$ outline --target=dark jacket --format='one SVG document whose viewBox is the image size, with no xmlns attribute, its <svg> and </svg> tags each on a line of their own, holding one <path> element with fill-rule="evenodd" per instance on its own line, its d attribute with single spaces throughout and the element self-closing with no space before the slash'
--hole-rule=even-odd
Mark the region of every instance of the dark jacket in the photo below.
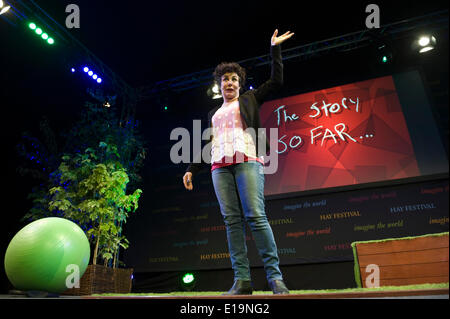
<svg viewBox="0 0 450 319">
<path fill-rule="evenodd" d="M 281 49 L 280 45 L 270 47 L 271 62 L 271 78 L 256 89 L 247 91 L 238 97 L 239 105 L 241 115 L 247 127 L 252 127 L 257 133 L 259 128 L 261 128 L 261 122 L 259 114 L 259 109 L 269 95 L 280 89 L 283 83 L 283 66 L 282 62 Z M 196 160 L 188 166 L 186 172 L 190 172 L 194 175 L 198 172 L 206 167 L 208 163 L 201 160 L 201 153 L 196 155 Z M 258 143 L 266 143 L 266 150 L 269 150 L 269 144 L 266 136 L 258 136 L 255 142 L 257 152 L 258 150 Z M 221 106 L 221 104 L 213 109 L 208 114 L 208 126 L 212 128 L 212 118 L 215 113 Z M 259 156 L 267 154 L 256 154 Z"/>
</svg>

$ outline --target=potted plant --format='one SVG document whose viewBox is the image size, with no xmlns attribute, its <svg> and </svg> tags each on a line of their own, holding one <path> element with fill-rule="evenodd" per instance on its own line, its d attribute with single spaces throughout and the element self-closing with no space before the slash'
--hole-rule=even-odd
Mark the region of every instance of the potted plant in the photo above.
<svg viewBox="0 0 450 319">
<path fill-rule="evenodd" d="M 101 142 L 99 146 L 100 154 L 89 148 L 82 154 L 71 156 L 67 154 L 63 156 L 62 161 L 55 175 L 59 177 L 58 186 L 52 187 L 49 191 L 50 198 L 49 205 L 50 211 L 59 211 L 65 217 L 81 225 L 89 239 L 93 248 L 92 263 L 83 277 L 87 278 L 81 288 L 86 294 L 105 292 L 130 292 L 128 291 L 117 291 L 117 285 L 131 288 L 131 270 L 118 269 L 118 253 L 120 248 L 127 249 L 129 244 L 122 232 L 122 227 L 131 213 L 136 211 L 142 190 L 137 188 L 132 194 L 126 195 L 126 187 L 129 181 L 128 175 L 119 160 L 120 156 L 115 145 L 111 145 Z M 98 265 L 99 260 L 103 261 L 103 266 Z M 123 283 L 114 283 L 118 280 L 126 281 Z M 98 281 L 95 277 L 96 273 L 100 277 Z"/>
<path fill-rule="evenodd" d="M 28 175 L 40 183 L 33 188 L 28 198 L 32 200 L 32 207 L 21 221 L 28 222 L 45 217 L 55 216 L 70 219 L 79 225 L 85 232 L 91 243 L 92 261 L 80 282 L 82 286 L 76 294 L 89 294 L 95 292 L 125 291 L 131 289 L 131 269 L 119 268 L 119 250 L 128 248 L 129 242 L 122 234 L 122 228 L 130 213 L 135 212 L 138 207 L 138 201 L 142 192 L 139 186 L 142 180 L 139 174 L 145 158 L 145 150 L 143 140 L 137 133 L 138 122 L 131 118 L 119 121 L 113 108 L 106 108 L 86 102 L 86 110 L 81 114 L 81 118 L 67 131 L 61 134 L 64 145 L 59 145 L 55 134 L 50 127 L 48 119 L 44 119 L 40 126 L 42 137 L 36 138 L 26 131 L 17 146 L 18 153 L 25 161 L 18 165 L 18 172 L 23 176 Z M 112 286 L 118 276 L 127 280 L 119 281 L 119 286 Z M 105 287 L 101 287 L 95 282 L 102 282 Z M 132 191 L 127 195 L 127 189 Z"/>
</svg>

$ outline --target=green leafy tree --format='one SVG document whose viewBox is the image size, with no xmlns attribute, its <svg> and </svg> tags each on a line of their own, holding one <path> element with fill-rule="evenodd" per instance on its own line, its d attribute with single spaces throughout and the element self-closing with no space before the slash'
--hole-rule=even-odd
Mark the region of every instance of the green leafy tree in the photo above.
<svg viewBox="0 0 450 319">
<path fill-rule="evenodd" d="M 29 132 L 24 132 L 17 146 L 18 153 L 24 161 L 18 164 L 18 172 L 23 176 L 29 176 L 39 184 L 34 187 L 28 197 L 32 202 L 32 207 L 24 216 L 22 220 L 30 221 L 45 217 L 55 216 L 67 218 L 77 223 L 86 233 L 93 243 L 95 255 L 92 263 L 96 263 L 99 256 L 105 263 L 114 267 L 119 263 L 118 256 L 119 248 L 128 248 L 129 243 L 122 233 L 122 226 L 126 221 L 129 213 L 136 211 L 139 197 L 142 192 L 140 188 L 142 179 L 139 173 L 143 166 L 146 153 L 146 149 L 142 138 L 138 133 L 138 122 L 129 116 L 125 123 L 119 120 L 113 108 L 106 108 L 96 104 L 86 103 L 85 108 L 76 122 L 57 139 L 57 135 L 51 128 L 48 121 L 45 117 L 40 124 L 41 137 L 37 138 Z M 126 196 L 127 191 L 132 194 Z"/>
<path fill-rule="evenodd" d="M 60 183 L 69 185 L 65 187 L 58 186 L 52 188 L 48 191 L 52 199 L 48 202 L 50 211 L 61 211 L 67 219 L 73 220 L 87 228 L 87 234 L 94 246 L 92 263 L 97 264 L 98 257 L 102 258 L 105 265 L 113 261 L 112 267 L 116 267 L 116 256 L 120 248 L 128 248 L 129 242 L 122 234 L 122 225 L 126 222 L 130 212 L 135 212 L 138 207 L 138 203 L 142 190 L 137 188 L 131 195 L 126 195 L 126 187 L 129 181 L 126 171 L 118 160 L 120 158 L 115 147 L 102 142 L 99 146 L 104 150 L 100 157 L 93 149 L 87 148 L 84 154 L 78 154 L 74 156 L 64 155 L 61 164 L 58 169 L 60 176 Z"/>
</svg>

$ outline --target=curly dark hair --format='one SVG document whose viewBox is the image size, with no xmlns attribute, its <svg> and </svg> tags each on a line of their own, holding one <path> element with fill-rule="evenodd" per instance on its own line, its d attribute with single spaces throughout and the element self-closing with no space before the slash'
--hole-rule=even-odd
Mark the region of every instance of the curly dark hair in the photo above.
<svg viewBox="0 0 450 319">
<path fill-rule="evenodd" d="M 227 73 L 230 73 L 235 72 L 239 77 L 239 82 L 241 89 L 243 89 L 245 85 L 246 79 L 246 70 L 237 63 L 233 62 L 222 62 L 216 67 L 214 72 L 213 73 L 214 78 L 216 82 L 219 86 L 220 88 L 221 80 L 222 76 Z"/>
</svg>

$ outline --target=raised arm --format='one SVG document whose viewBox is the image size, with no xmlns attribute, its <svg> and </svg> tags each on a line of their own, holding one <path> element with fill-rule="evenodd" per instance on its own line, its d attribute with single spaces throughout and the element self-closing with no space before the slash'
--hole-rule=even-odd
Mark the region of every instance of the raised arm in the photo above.
<svg viewBox="0 0 450 319">
<path fill-rule="evenodd" d="M 278 29 L 276 29 L 271 38 L 270 57 L 271 55 L 271 74 L 270 79 L 257 88 L 254 93 L 255 97 L 261 105 L 265 101 L 267 96 L 271 93 L 275 92 L 282 86 L 283 82 L 283 68 L 280 44 L 292 37 L 295 34 L 288 31 L 282 35 L 278 36 Z"/>
</svg>

